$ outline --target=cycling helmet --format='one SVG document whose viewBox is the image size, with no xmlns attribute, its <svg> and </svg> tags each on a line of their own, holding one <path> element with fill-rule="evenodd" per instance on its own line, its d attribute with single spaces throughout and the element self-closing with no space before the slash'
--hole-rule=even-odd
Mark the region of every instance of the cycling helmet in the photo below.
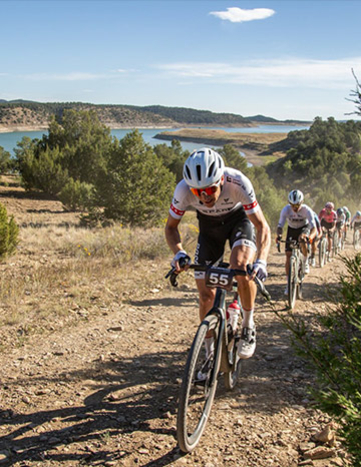
<svg viewBox="0 0 361 467">
<path fill-rule="evenodd" d="M 219 182 L 224 172 L 224 162 L 221 156 L 216 152 L 209 148 L 202 148 L 195 151 L 189 156 L 184 165 L 183 170 L 183 177 L 188 186 L 192 188 L 205 188 Z"/>
<path fill-rule="evenodd" d="M 337 215 L 340 216 L 344 213 L 343 208 L 338 208 L 337 211 Z"/>
<path fill-rule="evenodd" d="M 360 217 L 361 216 L 361 212 L 359 211 L 357 211 L 356 214 L 356 216 Z"/>
<path fill-rule="evenodd" d="M 345 206 L 344 205 L 343 209 L 345 213 L 349 211 L 347 207 Z"/>
<path fill-rule="evenodd" d="M 300 204 L 302 203 L 304 198 L 303 193 L 299 190 L 293 190 L 289 193 L 288 198 L 288 200 L 290 204 L 294 204 L 295 205 Z"/>
<path fill-rule="evenodd" d="M 328 202 L 325 204 L 325 208 L 328 209 L 334 210 L 334 203 L 330 202 Z"/>
</svg>

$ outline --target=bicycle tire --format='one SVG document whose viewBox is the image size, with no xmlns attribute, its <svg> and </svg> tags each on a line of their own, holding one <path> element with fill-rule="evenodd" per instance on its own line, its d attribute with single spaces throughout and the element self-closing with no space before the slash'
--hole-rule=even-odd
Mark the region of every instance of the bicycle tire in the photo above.
<svg viewBox="0 0 361 467">
<path fill-rule="evenodd" d="M 320 243 L 319 252 L 319 265 L 321 269 L 325 264 L 326 262 L 327 238 L 322 238 Z"/>
<path fill-rule="evenodd" d="M 356 250 L 359 246 L 359 230 L 354 230 L 353 241 L 354 250 L 355 248 Z"/>
<path fill-rule="evenodd" d="M 333 247 L 332 249 L 333 257 L 336 257 L 338 253 L 338 248 L 339 236 L 337 231 L 336 229 L 333 239 Z"/>
<path fill-rule="evenodd" d="M 297 287 L 297 273 L 298 275 L 297 259 L 293 256 L 291 256 L 290 261 L 288 279 L 288 300 L 289 308 L 293 310 L 295 303 L 296 299 Z"/>
<path fill-rule="evenodd" d="M 208 372 L 209 376 L 204 383 L 204 387 L 196 384 L 196 376 L 198 371 L 201 367 L 201 363 L 204 353 L 204 341 L 207 333 L 213 331 L 215 343 L 215 354 L 217 351 L 217 346 L 219 335 L 219 317 L 215 315 L 210 315 L 205 317 L 199 327 L 188 356 L 181 387 L 179 398 L 177 421 L 177 439 L 180 449 L 185 453 L 192 452 L 199 442 L 207 423 L 209 414 L 211 410 L 217 386 L 217 377 L 220 363 L 220 359 L 214 354 L 213 364 L 218 361 L 218 369 L 214 365 Z"/>
<path fill-rule="evenodd" d="M 222 368 L 227 365 L 230 369 L 229 371 L 224 371 L 224 385 L 227 390 L 233 390 L 237 383 L 237 381 L 241 372 L 242 360 L 238 357 L 237 353 L 237 349 L 239 340 L 239 338 L 234 338 L 233 344 L 231 350 L 222 353 L 222 357 L 227 359 L 226 365 L 222 365 Z"/>
</svg>

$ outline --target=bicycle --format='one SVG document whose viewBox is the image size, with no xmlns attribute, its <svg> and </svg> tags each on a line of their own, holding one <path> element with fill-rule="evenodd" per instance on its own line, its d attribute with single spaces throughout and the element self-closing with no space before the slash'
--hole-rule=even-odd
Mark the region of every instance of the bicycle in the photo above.
<svg viewBox="0 0 361 467">
<path fill-rule="evenodd" d="M 227 292 L 233 291 L 238 298 L 237 283 L 234 278 L 241 275 L 245 276 L 249 273 L 243 270 L 229 269 L 227 263 L 223 263 L 218 267 L 194 265 L 190 265 L 191 269 L 198 271 L 205 271 L 207 286 L 216 288 L 216 294 L 212 309 L 207 314 L 199 326 L 188 355 L 181 386 L 179 398 L 177 421 L 177 440 L 180 448 L 185 454 L 193 451 L 199 442 L 207 423 L 214 399 L 217 387 L 219 374 L 223 374 L 225 388 L 229 390 L 234 389 L 241 370 L 241 360 L 236 353 L 240 335 L 227 331 L 226 306 L 226 296 Z M 206 370 L 204 363 L 204 343 L 206 336 L 212 334 L 214 340 L 214 351 L 213 358 L 208 359 Z M 255 280 L 262 294 L 269 301 L 271 297 L 261 281 L 256 276 Z M 174 268 L 172 268 L 166 276 L 174 287 L 178 283 Z M 196 376 L 201 369 L 206 375 L 206 380 L 199 380 Z"/>
<path fill-rule="evenodd" d="M 288 243 L 290 248 L 292 249 L 290 260 L 288 278 L 288 293 L 287 297 L 289 308 L 293 310 L 296 300 L 302 298 L 302 288 L 304 276 L 304 271 L 303 262 L 301 258 L 300 243 L 298 240 L 293 239 L 288 241 L 279 239 L 277 242 L 277 248 L 280 253 L 280 243 Z"/>
<path fill-rule="evenodd" d="M 333 236 L 332 254 L 333 258 L 335 258 L 339 252 L 340 248 L 339 247 L 339 233 L 338 229 L 336 229 Z"/>
<path fill-rule="evenodd" d="M 326 263 L 327 259 L 328 235 L 327 231 L 323 226 L 322 229 L 322 236 L 318 246 L 319 250 L 319 265 L 321 269 Z"/>
<path fill-rule="evenodd" d="M 354 249 L 358 249 L 360 246 L 360 229 L 358 228 L 354 228 L 353 239 L 353 245 Z"/>
</svg>

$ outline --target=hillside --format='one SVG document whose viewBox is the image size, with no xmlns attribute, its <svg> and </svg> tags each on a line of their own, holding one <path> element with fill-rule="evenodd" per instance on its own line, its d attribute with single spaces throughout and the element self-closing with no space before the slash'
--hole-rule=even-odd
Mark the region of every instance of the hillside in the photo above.
<svg viewBox="0 0 361 467">
<path fill-rule="evenodd" d="M 46 129 L 53 114 L 60 119 L 66 109 L 83 110 L 95 110 L 101 122 L 113 129 L 122 128 L 176 128 L 182 126 L 210 126 L 233 127 L 252 127 L 260 124 L 290 124 L 290 121 L 284 122 L 260 115 L 253 117 L 244 117 L 240 115 L 228 113 L 217 113 L 205 110 L 199 110 L 190 108 L 168 107 L 156 105 L 152 106 L 110 105 L 97 105 L 89 103 L 70 102 L 62 103 L 43 103 L 20 100 L 10 101 L 0 100 L 0 132 Z"/>
<path fill-rule="evenodd" d="M 60 202 L 25 192 L 12 177 L 3 180 L 0 190 L 1 200 L 20 226 L 20 242 L 17 254 L 1 264 L 0 311 L 0 364 L 2 369 L 0 407 L 1 441 L 0 464 L 18 467 L 91 465 L 133 467 L 189 466 L 210 467 L 288 467 L 300 465 L 319 467 L 343 466 L 346 457 L 339 440 L 328 451 L 333 458 L 304 460 L 304 452 L 316 446 L 311 436 L 324 428 L 330 418 L 315 408 L 307 389 L 314 377 L 303 361 L 296 357 L 290 345 L 290 336 L 268 304 L 258 298 L 256 311 L 258 342 L 255 356 L 243 364 L 240 380 L 234 391 L 226 392 L 221 378 L 207 428 L 199 446 L 192 455 L 182 456 L 176 444 L 177 399 L 187 353 L 197 326 L 197 294 L 192 274 L 183 274 L 178 288 L 173 290 L 164 278 L 171 259 L 161 232 L 156 246 L 156 231 L 136 231 L 126 240 L 128 230 L 115 226 L 104 229 L 81 229 L 76 214 L 63 211 Z M 309 320 L 331 301 L 326 284 L 333 285 L 344 264 L 337 259 L 323 268 L 312 268 L 304 286 L 304 298 L 297 303 L 295 313 Z M 286 314 L 284 295 L 284 256 L 273 248 L 269 258 L 269 277 L 266 284 L 278 312 Z M 148 247 L 148 257 L 138 257 L 137 250 L 142 243 Z M 195 250 L 196 241 L 188 245 L 190 254 Z M 345 254 L 355 254 L 349 242 Z M 154 255 L 149 249 L 153 243 Z"/>
</svg>

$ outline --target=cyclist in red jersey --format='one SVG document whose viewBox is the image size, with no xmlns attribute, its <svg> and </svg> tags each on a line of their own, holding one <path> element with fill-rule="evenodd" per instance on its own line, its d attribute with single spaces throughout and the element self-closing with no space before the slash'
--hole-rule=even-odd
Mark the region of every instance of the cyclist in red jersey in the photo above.
<svg viewBox="0 0 361 467">
<path fill-rule="evenodd" d="M 336 228 L 337 214 L 334 208 L 334 204 L 331 202 L 327 202 L 324 209 L 321 210 L 318 216 L 321 222 L 321 226 L 327 230 L 328 238 L 328 262 L 331 258 L 330 253 L 332 249 L 333 237 Z"/>
</svg>

